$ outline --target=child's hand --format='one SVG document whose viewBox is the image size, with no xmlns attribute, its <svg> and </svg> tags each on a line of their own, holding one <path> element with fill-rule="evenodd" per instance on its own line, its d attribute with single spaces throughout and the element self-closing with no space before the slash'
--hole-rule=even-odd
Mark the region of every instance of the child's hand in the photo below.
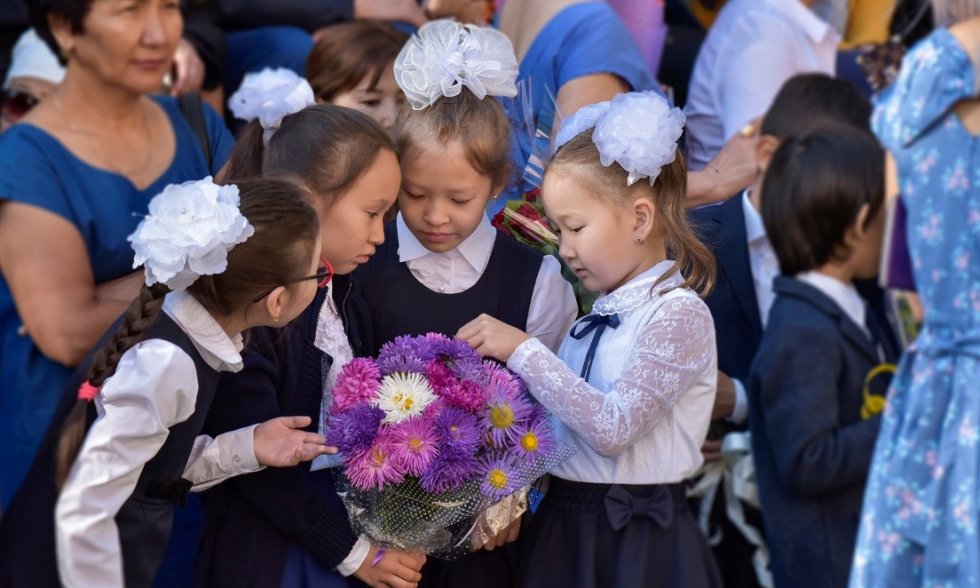
<svg viewBox="0 0 980 588">
<path fill-rule="evenodd" d="M 480 316 L 463 326 L 458 332 L 456 336 L 470 344 L 479 354 L 493 358 L 506 363 L 519 345 L 530 338 L 526 333 L 486 314 L 481 314 Z"/>
<path fill-rule="evenodd" d="M 517 518 L 507 527 L 503 529 L 493 538 L 483 545 L 483 549 L 487 551 L 492 551 L 496 548 L 501 547 L 516 540 L 518 537 L 521 525 L 521 518 Z"/>
<path fill-rule="evenodd" d="M 258 425 L 254 430 L 253 444 L 255 456 L 261 465 L 275 467 L 287 467 L 296 465 L 301 462 L 311 460 L 318 456 L 337 453 L 337 448 L 325 445 L 325 438 L 321 435 L 301 430 L 311 423 L 310 417 L 304 416 L 277 417 Z"/>
<path fill-rule="evenodd" d="M 376 561 L 379 551 L 377 547 L 371 547 L 370 551 L 358 570 L 354 572 L 353 576 L 372 587 L 395 588 L 414 588 L 420 581 L 422 576 L 419 572 L 426 559 L 425 555 L 403 552 L 395 550 L 385 550 L 382 554 L 380 560 Z"/>
</svg>

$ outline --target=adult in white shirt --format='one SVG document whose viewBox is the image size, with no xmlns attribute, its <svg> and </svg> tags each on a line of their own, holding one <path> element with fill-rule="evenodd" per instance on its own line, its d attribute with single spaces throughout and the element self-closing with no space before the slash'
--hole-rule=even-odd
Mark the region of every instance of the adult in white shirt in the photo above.
<svg viewBox="0 0 980 588">
<path fill-rule="evenodd" d="M 840 37 L 830 24 L 823 21 L 808 8 L 814 0 L 731 0 L 721 11 L 700 50 L 692 76 L 686 108 L 689 157 L 689 168 L 700 171 L 719 152 L 724 144 L 748 124 L 765 113 L 779 89 L 787 79 L 798 73 L 811 72 L 834 73 L 837 47 Z"/>
</svg>

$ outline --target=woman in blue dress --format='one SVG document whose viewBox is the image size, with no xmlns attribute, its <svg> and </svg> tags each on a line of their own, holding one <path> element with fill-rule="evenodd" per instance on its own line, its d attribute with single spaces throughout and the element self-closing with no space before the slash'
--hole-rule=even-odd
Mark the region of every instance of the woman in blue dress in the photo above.
<svg viewBox="0 0 980 588">
<path fill-rule="evenodd" d="M 980 67 L 980 0 L 933 1 L 938 22 L 959 23 L 933 32 L 906 56 L 899 78 L 880 103 L 874 118 L 875 130 L 896 161 L 900 196 L 908 213 L 907 238 L 917 289 L 925 310 L 924 327 L 902 361 L 890 391 L 868 483 L 850 584 L 854 587 L 980 586 L 980 537 L 978 533 L 978 493 L 980 489 L 980 398 L 977 383 L 980 379 L 980 192 L 980 105 L 978 84 Z"/>
<path fill-rule="evenodd" d="M 65 81 L 52 95 L 0 138 L 0 383 L 0 509 L 8 504 L 23 479 L 73 369 L 136 295 L 141 277 L 132 271 L 132 250 L 126 239 L 146 212 L 150 198 L 168 184 L 204 178 L 220 169 L 231 147 L 231 139 L 218 116 L 205 108 L 209 154 L 173 99 L 147 96 L 159 89 L 183 30 L 179 3 L 154 0 L 124 6 L 109 0 L 69 0 L 58 3 L 31 3 L 33 26 L 67 65 Z"/>
</svg>

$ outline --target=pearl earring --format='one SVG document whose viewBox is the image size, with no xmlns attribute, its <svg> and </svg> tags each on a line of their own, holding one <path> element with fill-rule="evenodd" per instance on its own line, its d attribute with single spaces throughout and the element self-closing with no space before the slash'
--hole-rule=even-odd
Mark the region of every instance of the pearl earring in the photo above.
<svg viewBox="0 0 980 588">
<path fill-rule="evenodd" d="M 640 236 L 635 236 L 635 242 L 638 244 L 642 244 L 643 241 Z"/>
</svg>

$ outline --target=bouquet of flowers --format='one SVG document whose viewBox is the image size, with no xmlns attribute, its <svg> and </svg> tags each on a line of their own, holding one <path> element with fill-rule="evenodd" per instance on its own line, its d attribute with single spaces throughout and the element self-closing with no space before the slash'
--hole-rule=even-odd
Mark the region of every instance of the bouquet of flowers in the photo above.
<svg viewBox="0 0 980 588">
<path fill-rule="evenodd" d="M 543 408 L 531 400 L 521 379 L 500 365 L 481 359 L 466 342 L 435 334 L 418 337 L 399 337 L 383 346 L 377 359 L 356 358 L 343 367 L 334 388 L 328 423 L 328 442 L 340 449 L 344 464 L 339 485 L 355 531 L 369 536 L 377 545 L 408 550 L 419 550 L 444 559 L 453 559 L 476 549 L 523 513 L 525 487 L 570 456 L 574 449 L 556 442 Z"/>
<path fill-rule="evenodd" d="M 559 245 L 558 237 L 552 229 L 552 225 L 547 218 L 540 199 L 540 188 L 534 188 L 524 194 L 521 199 L 509 201 L 492 219 L 493 226 L 507 235 L 545 255 L 554 255 L 561 264 L 563 277 L 571 284 L 582 315 L 588 315 L 597 295 L 586 289 L 579 278 L 567 266 L 558 254 Z"/>
</svg>

